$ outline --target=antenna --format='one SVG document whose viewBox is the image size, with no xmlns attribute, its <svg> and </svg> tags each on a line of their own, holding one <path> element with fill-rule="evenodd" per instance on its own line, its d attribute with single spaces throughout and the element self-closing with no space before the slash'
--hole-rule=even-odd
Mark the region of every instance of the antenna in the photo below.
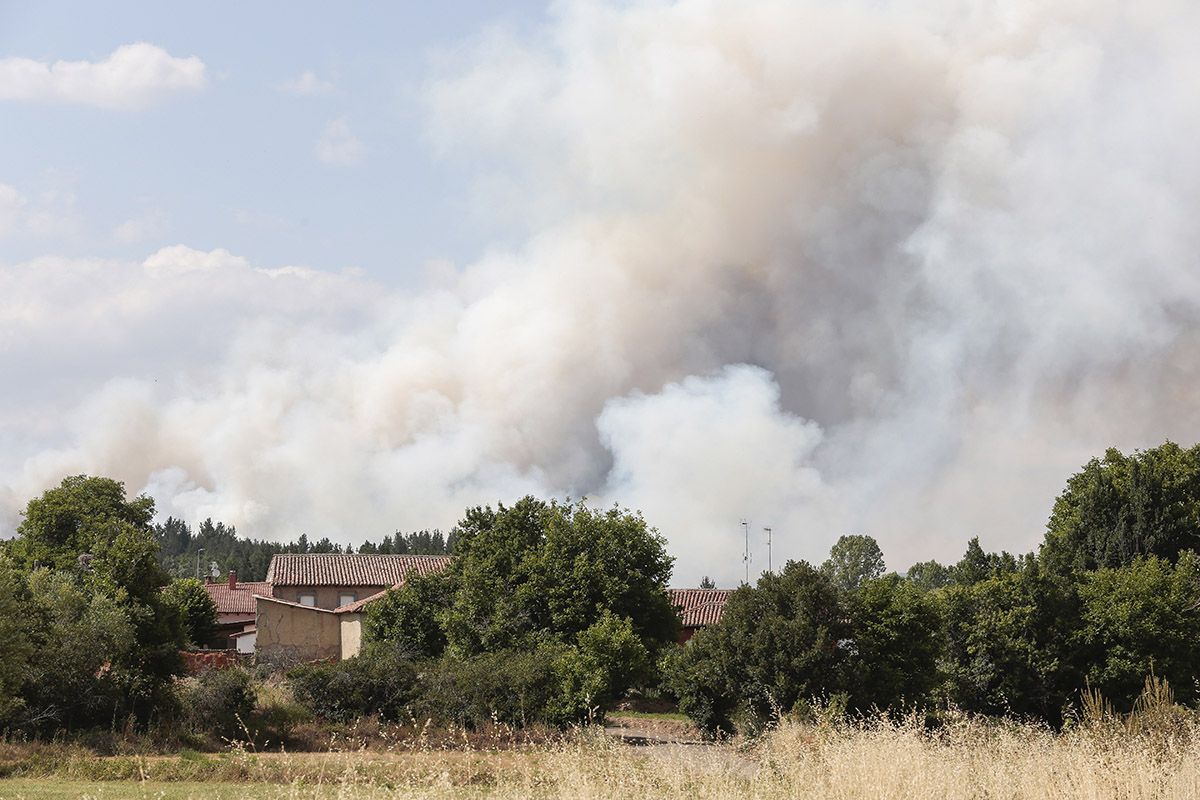
<svg viewBox="0 0 1200 800">
<path fill-rule="evenodd" d="M 764 527 L 763 530 L 767 533 L 768 555 L 768 573 L 772 572 L 772 527 Z"/>
<path fill-rule="evenodd" d="M 745 567 L 745 583 L 749 586 L 749 570 L 751 558 L 749 543 L 749 528 L 750 524 L 749 520 L 743 519 L 740 524 L 744 527 L 745 541 L 743 560 Z"/>
</svg>

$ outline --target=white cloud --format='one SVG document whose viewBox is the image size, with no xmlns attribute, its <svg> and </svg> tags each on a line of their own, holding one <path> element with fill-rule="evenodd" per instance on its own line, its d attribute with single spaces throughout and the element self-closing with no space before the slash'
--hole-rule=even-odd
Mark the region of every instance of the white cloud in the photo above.
<svg viewBox="0 0 1200 800">
<path fill-rule="evenodd" d="M 206 67 L 198 57 L 179 58 L 152 44 L 142 42 L 120 46 L 102 61 L 58 61 L 50 63 L 19 57 L 0 58 L 0 100 L 55 102 L 93 106 L 111 109 L 141 108 L 169 94 L 203 88 L 206 84 Z"/>
<path fill-rule="evenodd" d="M 21 223 L 27 201 L 24 197 L 16 188 L 6 184 L 0 184 L 0 236 L 3 236 L 15 230 Z"/>
<path fill-rule="evenodd" d="M 276 87 L 279 91 L 300 96 L 307 96 L 330 93 L 335 89 L 334 84 L 318 77 L 314 71 L 306 70 L 294 79 L 281 83 Z"/>
<path fill-rule="evenodd" d="M 57 191 L 44 191 L 31 199 L 16 188 L 7 184 L 0 184 L 0 238 L 11 236 L 41 237 L 64 236 L 74 233 L 79 225 L 74 212 L 75 198 L 73 192 Z"/>
<path fill-rule="evenodd" d="M 315 152 L 321 162 L 334 165 L 351 166 L 361 163 L 365 152 L 362 142 L 354 136 L 345 118 L 339 118 L 328 123 L 316 145 Z"/>
<path fill-rule="evenodd" d="M 113 230 L 113 236 L 116 241 L 127 244 L 138 243 L 162 236 L 169 228 L 167 215 L 160 209 L 149 209 L 115 226 Z"/>
</svg>

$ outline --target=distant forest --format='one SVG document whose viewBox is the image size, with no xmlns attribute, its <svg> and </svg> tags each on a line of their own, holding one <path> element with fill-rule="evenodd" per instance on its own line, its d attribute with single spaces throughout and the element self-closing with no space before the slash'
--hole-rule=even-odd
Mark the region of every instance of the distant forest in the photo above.
<svg viewBox="0 0 1200 800">
<path fill-rule="evenodd" d="M 349 553 L 441 555 L 453 553 L 456 535 L 453 530 L 446 536 L 439 530 L 426 530 L 385 536 L 379 544 L 366 540 L 355 550 L 354 546 L 332 543 L 327 536 L 311 543 L 305 533 L 292 542 L 284 543 L 238 537 L 235 527 L 207 519 L 193 529 L 184 521 L 170 517 L 164 522 L 153 527 L 160 546 L 159 561 L 168 574 L 177 577 L 225 576 L 233 569 L 241 581 L 264 581 L 271 557 L 277 553 Z"/>
</svg>

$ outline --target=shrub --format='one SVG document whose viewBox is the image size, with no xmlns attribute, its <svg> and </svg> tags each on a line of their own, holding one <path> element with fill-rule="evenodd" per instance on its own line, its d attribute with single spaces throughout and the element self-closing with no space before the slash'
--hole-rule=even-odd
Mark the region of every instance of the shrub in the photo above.
<svg viewBox="0 0 1200 800">
<path fill-rule="evenodd" d="M 194 733 L 209 734 L 225 739 L 233 739 L 245 734 L 255 707 L 256 696 L 251 676 L 246 670 L 235 667 L 207 672 L 197 678 L 179 682 L 177 696 L 183 722 L 186 729 Z"/>
<path fill-rule="evenodd" d="M 631 621 L 605 612 L 601 619 L 578 635 L 576 648 L 564 649 L 554 666 L 558 681 L 558 693 L 550 710 L 550 721 L 561 723 L 582 721 L 604 713 L 634 685 L 649 676 L 651 665 L 650 655 L 633 628 Z"/>
<path fill-rule="evenodd" d="M 567 648 L 561 644 L 546 642 L 529 651 L 512 650 L 489 653 L 467 659 L 457 659 L 449 656 L 423 665 L 418 688 L 419 698 L 412 709 L 416 717 L 476 729 L 494 721 L 517 726 L 553 722 L 551 706 L 559 698 L 561 683 L 557 666 Z"/>
<path fill-rule="evenodd" d="M 413 663 L 394 651 L 382 648 L 373 648 L 358 657 L 335 663 L 302 665 L 288 671 L 287 680 L 296 699 L 318 716 L 337 722 L 349 722 L 359 717 L 373 715 L 393 721 L 401 718 L 413 697 L 416 673 Z"/>
</svg>

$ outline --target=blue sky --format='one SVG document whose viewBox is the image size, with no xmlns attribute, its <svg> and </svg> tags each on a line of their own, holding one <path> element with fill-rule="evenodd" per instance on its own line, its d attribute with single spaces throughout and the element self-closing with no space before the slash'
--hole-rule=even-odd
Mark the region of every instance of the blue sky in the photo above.
<svg viewBox="0 0 1200 800">
<path fill-rule="evenodd" d="M 496 25 L 518 31 L 534 29 L 544 17 L 544 2 L 454 2 L 437 3 L 282 3 L 215 4 L 0 2 L 0 57 L 23 57 L 43 61 L 101 61 L 121 45 L 148 41 L 176 57 L 199 56 L 207 70 L 206 87 L 163 97 L 141 109 L 115 111 L 63 103 L 9 102 L 0 111 L 0 179 L 29 197 L 54 196 L 51 206 L 72 219 L 68 233 L 60 230 L 52 242 L 31 235 L 7 242 L 0 258 L 12 262 L 51 252 L 72 256 L 142 258 L 164 245 L 182 242 L 204 250 L 224 247 L 264 265 L 306 265 L 324 269 L 360 268 L 388 283 L 408 283 L 426 260 L 469 260 L 497 232 L 469 210 L 471 176 L 463 163 L 436 155 L 427 137 L 421 91 L 437 55 Z M 348 163 L 323 163 L 314 149 L 331 123 L 362 144 Z M 308 73 L 312 76 L 307 94 L 284 88 Z"/>
</svg>

